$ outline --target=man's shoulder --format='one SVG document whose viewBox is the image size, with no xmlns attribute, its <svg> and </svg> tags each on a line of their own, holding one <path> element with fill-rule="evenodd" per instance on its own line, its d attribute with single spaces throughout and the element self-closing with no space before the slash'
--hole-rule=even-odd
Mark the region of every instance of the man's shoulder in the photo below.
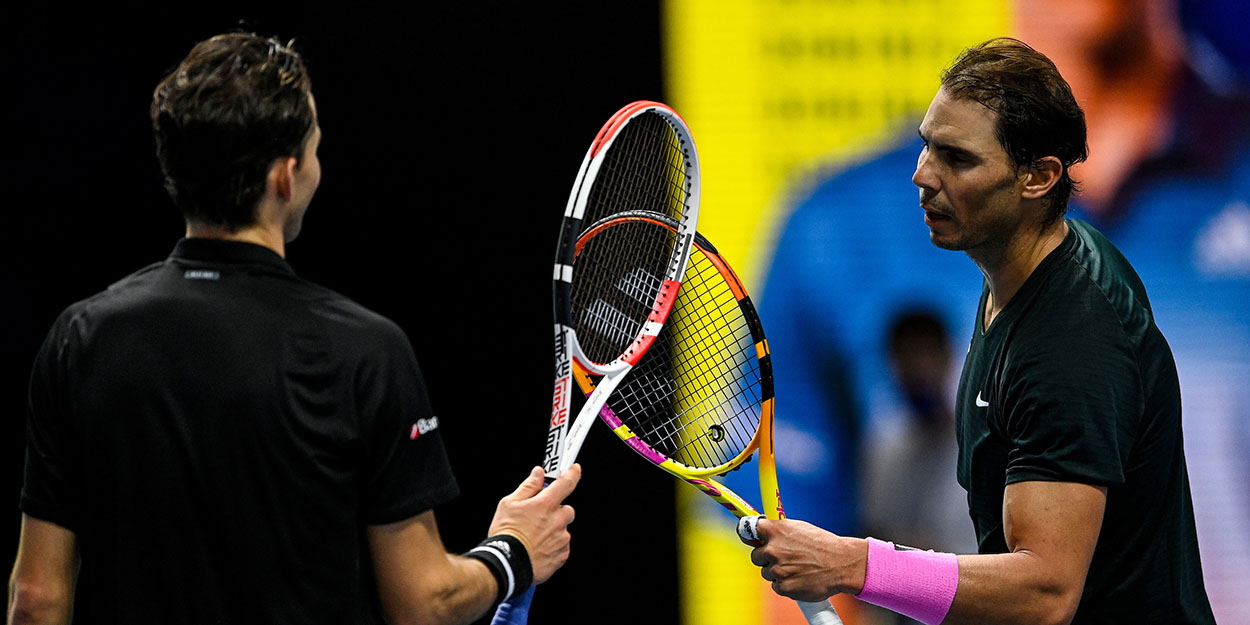
<svg viewBox="0 0 1250 625">
<path fill-rule="evenodd" d="M 1132 267 L 1109 240 L 1089 224 L 1076 220 L 1068 220 L 1073 232 L 1065 250 L 1057 250 L 1058 256 L 1040 282 L 1017 323 L 1019 331 L 1013 334 L 1010 349 L 1038 349 L 1048 353 L 1057 345 L 1068 345 L 1075 349 L 1083 345 L 1106 345 L 1108 341 L 1124 344 L 1148 329 L 1153 323 L 1144 287 Z"/>
<path fill-rule="evenodd" d="M 158 278 L 161 270 L 165 268 L 165 261 L 160 261 L 146 266 L 116 281 L 88 297 L 75 301 L 63 309 L 58 319 L 59 324 L 68 323 L 90 311 L 93 316 L 114 314 L 145 298 L 145 293 Z"/>
<path fill-rule="evenodd" d="M 380 340 L 390 340 L 400 336 L 405 336 L 399 325 L 390 318 L 358 302 L 352 298 L 332 289 L 310 282 L 305 282 L 310 300 L 309 313 L 317 317 L 322 323 L 350 332 L 356 332 L 373 336 Z"/>
<path fill-rule="evenodd" d="M 174 323 L 186 316 L 233 318 L 238 324 L 256 327 L 269 323 L 291 330 L 304 329 L 372 344 L 391 342 L 403 332 L 396 323 L 340 292 L 289 272 L 271 271 L 264 267 L 246 268 L 234 271 L 188 267 L 169 259 L 149 265 L 111 284 L 108 288 L 68 306 L 58 318 L 58 325 L 65 326 L 81 320 L 94 329 L 112 321 L 138 320 L 159 318 L 163 322 Z"/>
<path fill-rule="evenodd" d="M 1077 233 L 1079 244 L 1074 255 L 1074 260 L 1083 279 L 1079 284 L 1079 288 L 1092 289 L 1105 298 L 1107 307 L 1125 324 L 1149 323 L 1150 305 L 1145 286 L 1132 264 L 1110 240 L 1090 224 L 1077 220 L 1069 220 L 1070 225 Z"/>
</svg>

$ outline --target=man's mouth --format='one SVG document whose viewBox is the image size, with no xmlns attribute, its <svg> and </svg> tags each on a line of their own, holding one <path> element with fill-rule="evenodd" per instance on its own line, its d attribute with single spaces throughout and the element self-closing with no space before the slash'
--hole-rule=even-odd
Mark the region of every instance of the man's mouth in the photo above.
<svg viewBox="0 0 1250 625">
<path fill-rule="evenodd" d="M 944 213 L 922 204 L 921 207 L 925 213 L 925 223 L 930 224 L 942 221 L 948 221 L 952 218 Z"/>
</svg>

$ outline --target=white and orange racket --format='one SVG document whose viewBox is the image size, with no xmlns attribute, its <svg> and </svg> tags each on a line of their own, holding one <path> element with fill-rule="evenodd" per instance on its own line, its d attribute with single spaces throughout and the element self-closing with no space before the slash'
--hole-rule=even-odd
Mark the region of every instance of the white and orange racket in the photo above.
<svg viewBox="0 0 1250 625">
<path fill-rule="evenodd" d="M 603 401 L 646 351 L 665 322 L 689 260 L 691 246 L 696 229 L 700 193 L 698 155 L 685 122 L 670 108 L 658 102 L 639 101 L 622 108 L 604 125 L 588 151 L 565 212 L 554 271 L 555 375 L 553 402 L 544 465 L 549 481 L 571 466 Z M 605 234 L 588 249 L 577 245 L 586 228 L 616 214 L 639 210 L 652 212 L 671 219 L 676 229 L 635 222 L 600 230 Z M 603 391 L 590 397 L 571 426 L 568 418 L 573 361 L 603 378 Z"/>
</svg>

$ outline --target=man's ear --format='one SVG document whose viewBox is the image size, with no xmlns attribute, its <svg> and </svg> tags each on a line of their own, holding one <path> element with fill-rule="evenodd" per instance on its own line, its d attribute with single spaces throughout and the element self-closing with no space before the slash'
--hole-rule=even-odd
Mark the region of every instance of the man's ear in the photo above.
<svg viewBox="0 0 1250 625">
<path fill-rule="evenodd" d="M 1057 157 L 1051 156 L 1046 156 L 1033 161 L 1028 167 L 1022 196 L 1026 199 L 1041 199 L 1059 182 L 1063 172 L 1063 165 Z"/>
<path fill-rule="evenodd" d="M 288 202 L 292 197 L 294 191 L 295 171 L 298 160 L 294 157 L 282 157 L 274 160 L 267 177 L 267 185 L 278 198 Z"/>
</svg>

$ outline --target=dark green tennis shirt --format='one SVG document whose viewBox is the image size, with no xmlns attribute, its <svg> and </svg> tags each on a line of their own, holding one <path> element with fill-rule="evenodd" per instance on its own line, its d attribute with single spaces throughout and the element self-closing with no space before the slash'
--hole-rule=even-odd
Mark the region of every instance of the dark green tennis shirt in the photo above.
<svg viewBox="0 0 1250 625">
<path fill-rule="evenodd" d="M 966 491 L 981 553 L 1008 552 L 1003 531 L 1003 497 L 1006 484 L 1029 481 L 1075 482 L 1108 488 L 1105 516 L 1074 623 L 1214 623 L 1203 582 L 1182 438 L 1180 388 L 1171 349 L 1155 324 L 1144 287 L 1133 268 L 1106 238 L 1085 222 L 1068 220 L 1070 231 L 1063 242 L 1044 259 L 987 330 L 983 323 L 988 289 L 984 290 L 957 397 L 958 479 Z"/>
</svg>

